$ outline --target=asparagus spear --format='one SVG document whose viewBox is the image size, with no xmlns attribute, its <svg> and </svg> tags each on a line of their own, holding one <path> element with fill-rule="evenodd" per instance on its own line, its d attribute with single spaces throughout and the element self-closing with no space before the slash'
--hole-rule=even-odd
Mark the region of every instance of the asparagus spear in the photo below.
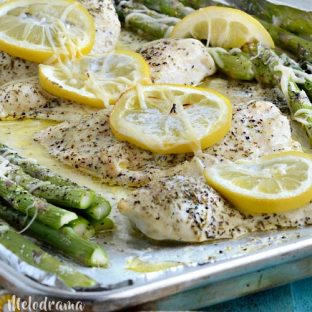
<svg viewBox="0 0 312 312">
<path fill-rule="evenodd" d="M 110 214 L 111 210 L 111 206 L 109 202 L 104 198 L 101 196 L 97 195 L 95 200 L 92 206 L 86 210 L 86 214 L 90 217 L 95 220 L 101 220 Z"/>
<path fill-rule="evenodd" d="M 108 262 L 107 254 L 98 244 L 84 239 L 77 235 L 73 229 L 67 226 L 64 227 L 58 230 L 53 229 L 36 220 L 32 221 L 24 215 L 2 204 L 0 206 L 0 217 L 11 225 L 20 229 L 27 228 L 26 233 L 43 242 L 55 248 L 60 251 L 66 256 L 70 257 L 84 265 L 92 267 L 103 267 L 107 266 Z"/>
<path fill-rule="evenodd" d="M 95 232 L 95 230 L 93 226 L 89 221 L 84 218 L 80 216 L 78 216 L 78 218 L 70 222 L 67 226 L 73 229 L 74 232 L 81 237 L 85 239 L 89 239 L 94 236 Z"/>
<path fill-rule="evenodd" d="M 312 62 L 312 42 L 301 38 L 277 26 L 271 24 L 260 19 L 258 19 L 261 24 L 266 28 L 272 37 L 276 45 L 292 53 L 299 59 L 303 61 L 307 61 Z"/>
<path fill-rule="evenodd" d="M 213 58 L 219 70 L 224 73 L 228 76 L 234 79 L 243 80 L 249 81 L 254 79 L 255 77 L 253 66 L 252 62 L 250 60 L 250 56 L 243 52 L 239 52 L 235 51 L 231 53 L 221 48 L 209 48 L 209 52 Z"/>
<path fill-rule="evenodd" d="M 153 10 L 160 12 L 169 16 L 177 17 L 178 18 L 182 18 L 186 16 L 194 11 L 192 8 L 185 6 L 179 1 L 177 0 L 161 0 L 157 1 L 151 0 L 138 0 L 136 1 L 143 4 L 147 7 Z"/>
<path fill-rule="evenodd" d="M 49 169 L 42 166 L 33 160 L 28 159 L 21 156 L 15 151 L 4 144 L 0 144 L 0 155 L 8 160 L 12 163 L 21 167 L 23 171 L 31 176 L 43 181 L 48 181 L 55 185 L 64 186 L 79 186 L 70 180 L 63 177 L 54 173 Z"/>
<path fill-rule="evenodd" d="M 81 209 L 85 209 L 91 206 L 95 197 L 95 193 L 91 191 L 85 189 L 72 186 L 62 186 L 55 185 L 47 181 L 42 181 L 35 178 L 27 174 L 18 166 L 10 164 L 8 160 L 0 156 L 0 164 L 6 167 L 6 177 L 19 185 L 37 197 L 41 197 L 45 199 L 50 203 L 64 207 Z"/>
<path fill-rule="evenodd" d="M 104 218 L 104 219 L 97 221 L 93 221 L 91 222 L 94 228 L 96 233 L 105 233 L 103 232 L 111 231 L 114 227 L 114 223 L 112 219 L 108 218 Z"/>
<path fill-rule="evenodd" d="M 266 21 L 305 38 L 312 39 L 312 12 L 309 12 L 283 5 L 279 5 L 266 0 L 231 0 L 230 2 L 234 4 L 234 5 L 250 14 L 256 15 L 258 17 Z"/>
<path fill-rule="evenodd" d="M 301 90 L 296 83 L 304 83 L 304 79 L 297 76 L 292 68 L 284 65 L 282 60 L 275 52 L 270 49 L 262 47 L 259 45 L 249 45 L 248 48 L 251 54 L 253 55 L 252 60 L 254 67 L 256 79 L 263 84 L 271 86 L 278 86 L 281 90 L 287 100 L 293 119 L 300 123 L 304 128 L 311 143 L 312 143 L 312 105 L 305 91 Z"/>
<path fill-rule="evenodd" d="M 75 213 L 74 213 L 55 206 L 49 203 L 44 200 L 34 196 L 18 185 L 11 180 L 0 176 L 0 196 L 8 202 L 15 209 L 19 211 L 37 219 L 46 225 L 54 229 L 58 229 L 67 224 L 78 217 Z"/>
<path fill-rule="evenodd" d="M 184 4 L 186 6 L 191 7 L 195 9 L 198 9 L 203 8 L 208 6 L 217 5 L 222 5 L 229 6 L 227 1 L 209 0 L 181 0 L 180 2 Z"/>
<path fill-rule="evenodd" d="M 0 221 L 0 244 L 13 253 L 21 260 L 41 270 L 54 274 L 63 281 L 66 286 L 73 288 L 82 288 L 95 286 L 96 282 L 89 277 L 67 266 L 59 260 L 41 249 L 31 241 L 15 231 L 8 224 L 1 220 Z"/>
<path fill-rule="evenodd" d="M 163 38 L 167 36 L 171 32 L 173 25 L 179 21 L 179 19 L 171 18 L 165 15 L 159 14 L 156 12 L 148 9 L 141 5 L 139 6 L 130 2 L 120 1 L 115 1 L 115 7 L 120 19 L 124 22 L 126 27 L 135 32 L 151 40 Z"/>
<path fill-rule="evenodd" d="M 301 84 L 299 84 L 301 89 L 302 88 L 305 91 L 311 102 L 312 100 L 312 73 L 309 73 L 305 71 L 300 64 L 296 62 L 287 55 L 286 54 L 282 54 L 281 57 L 282 60 L 284 65 L 292 68 L 298 76 L 304 79 L 304 82 Z"/>
</svg>

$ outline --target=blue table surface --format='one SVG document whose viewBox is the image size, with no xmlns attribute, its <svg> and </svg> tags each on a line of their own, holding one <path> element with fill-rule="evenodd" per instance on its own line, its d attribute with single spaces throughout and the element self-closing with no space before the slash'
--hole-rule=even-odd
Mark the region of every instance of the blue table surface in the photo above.
<svg viewBox="0 0 312 312">
<path fill-rule="evenodd" d="M 312 277 L 304 280 L 285 285 L 277 288 L 271 289 L 252 295 L 233 300 L 206 308 L 202 309 L 202 311 L 213 312 L 312 312 Z"/>
</svg>

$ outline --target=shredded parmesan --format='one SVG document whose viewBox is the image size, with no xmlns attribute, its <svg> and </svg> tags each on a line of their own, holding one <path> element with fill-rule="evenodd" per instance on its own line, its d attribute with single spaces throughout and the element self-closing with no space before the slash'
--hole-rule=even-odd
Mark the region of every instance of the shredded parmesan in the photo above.
<svg viewBox="0 0 312 312">
<path fill-rule="evenodd" d="M 49 182 L 45 181 L 39 181 L 41 182 L 37 182 L 37 183 L 32 185 L 32 186 L 28 188 L 28 192 L 32 193 L 36 191 L 39 188 L 43 186 L 49 185 Z"/>
<path fill-rule="evenodd" d="M 219 55 L 218 52 L 225 53 L 227 54 L 228 53 L 225 49 L 217 47 L 218 48 L 208 48 L 208 51 L 212 56 L 215 62 L 220 68 L 223 68 L 224 66 L 224 64 Z"/>
<path fill-rule="evenodd" d="M 1 177 L 6 178 L 7 174 L 9 173 L 11 169 L 10 164 L 8 160 L 0 156 L 0 175 Z"/>
<path fill-rule="evenodd" d="M 208 20 L 207 27 L 207 41 L 206 46 L 209 47 L 211 40 L 211 35 L 212 31 L 211 27 L 212 29 L 211 24 L 211 20 Z"/>
<path fill-rule="evenodd" d="M 38 209 L 37 207 L 33 216 L 27 225 L 20 231 L 17 233 L 21 234 L 25 232 L 26 232 L 36 219 L 38 215 Z M 34 207 L 33 203 L 32 205 L 28 206 L 26 210 L 26 216 L 25 220 L 27 220 L 29 215 L 28 214 L 29 209 L 34 208 Z"/>
<path fill-rule="evenodd" d="M 293 121 L 294 120 L 304 125 L 309 126 L 311 125 L 312 115 L 312 105 L 311 108 L 306 108 L 300 109 L 296 111 L 293 117 Z"/>
<path fill-rule="evenodd" d="M 243 51 L 239 48 L 233 48 L 230 50 L 229 51 L 230 54 L 240 53 Z"/>
<path fill-rule="evenodd" d="M 274 71 L 280 71 L 281 73 L 281 89 L 283 93 L 287 100 L 289 97 L 288 91 L 289 85 L 289 83 L 292 81 L 298 83 L 304 83 L 304 79 L 300 78 L 298 78 L 295 74 L 294 70 L 291 68 L 280 64 L 274 67 Z"/>
<path fill-rule="evenodd" d="M 8 225 L 9 224 L 3 223 L 5 222 L 0 221 L 0 234 L 3 234 L 7 232 L 10 228 Z"/>
</svg>

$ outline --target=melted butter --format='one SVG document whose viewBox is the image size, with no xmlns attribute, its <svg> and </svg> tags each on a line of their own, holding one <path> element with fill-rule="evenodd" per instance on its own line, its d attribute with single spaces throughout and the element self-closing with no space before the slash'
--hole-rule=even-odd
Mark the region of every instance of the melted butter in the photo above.
<svg viewBox="0 0 312 312">
<path fill-rule="evenodd" d="M 183 265 L 183 263 L 179 262 L 168 262 L 170 261 L 162 262 L 150 262 L 141 260 L 140 258 L 135 257 L 128 260 L 126 265 L 126 269 L 136 272 L 141 273 L 146 273 L 163 271 L 169 269 L 177 267 Z"/>
<path fill-rule="evenodd" d="M 77 183 L 88 187 L 108 197 L 112 196 L 116 198 L 124 194 L 125 189 L 118 187 L 113 187 L 102 184 L 99 180 L 82 173 L 75 169 L 63 164 L 56 159 L 49 155 L 45 148 L 33 140 L 34 134 L 50 126 L 56 125 L 56 122 L 44 120 L 19 120 L 15 121 L 0 121 L 0 131 L 1 143 L 5 144 L 14 149 L 21 155 L 25 157 L 35 159 L 41 164 L 47 167 L 62 176 L 68 178 Z"/>
</svg>

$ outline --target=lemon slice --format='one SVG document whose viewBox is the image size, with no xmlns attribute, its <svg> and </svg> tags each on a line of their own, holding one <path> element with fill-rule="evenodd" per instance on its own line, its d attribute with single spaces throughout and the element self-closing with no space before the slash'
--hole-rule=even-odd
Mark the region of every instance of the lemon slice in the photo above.
<svg viewBox="0 0 312 312">
<path fill-rule="evenodd" d="M 302 152 L 282 152 L 264 157 L 256 161 L 241 161 L 230 164 L 219 164 L 206 169 L 205 176 L 208 184 L 217 190 L 238 208 L 244 212 L 253 213 L 278 213 L 298 208 L 308 203 L 312 198 L 312 156 Z"/>
<path fill-rule="evenodd" d="M 227 48 L 241 48 L 245 43 L 258 42 L 267 47 L 274 48 L 274 43 L 270 35 L 262 25 L 261 23 L 251 16 L 244 12 L 236 9 L 221 7 L 211 6 L 206 8 L 195 11 L 184 18 L 175 26 L 170 36 L 173 38 L 187 38 L 191 37 L 201 40 L 207 40 L 207 46 Z"/>
<path fill-rule="evenodd" d="M 161 154 L 194 152 L 212 145 L 221 140 L 230 129 L 232 112 L 232 108 L 228 99 L 214 90 L 180 85 L 158 84 L 156 85 L 138 85 L 125 93 L 121 97 L 116 104 L 110 118 L 110 122 L 112 130 L 116 137 L 134 144 L 144 149 Z"/>
<path fill-rule="evenodd" d="M 120 50 L 99 56 L 86 56 L 77 60 L 55 65 L 39 65 L 39 78 L 41 86 L 51 94 L 84 104 L 102 108 L 111 104 L 115 104 L 116 101 L 124 91 L 139 82 L 151 82 L 149 67 L 143 57 L 136 53 L 131 51 Z"/>
<path fill-rule="evenodd" d="M 10 0 L 0 4 L 0 49 L 12 55 L 36 62 L 43 62 L 50 60 L 60 57 L 74 58 L 90 52 L 94 44 L 95 32 L 95 28 L 93 20 L 91 16 L 88 12 L 79 2 L 71 0 Z"/>
</svg>

